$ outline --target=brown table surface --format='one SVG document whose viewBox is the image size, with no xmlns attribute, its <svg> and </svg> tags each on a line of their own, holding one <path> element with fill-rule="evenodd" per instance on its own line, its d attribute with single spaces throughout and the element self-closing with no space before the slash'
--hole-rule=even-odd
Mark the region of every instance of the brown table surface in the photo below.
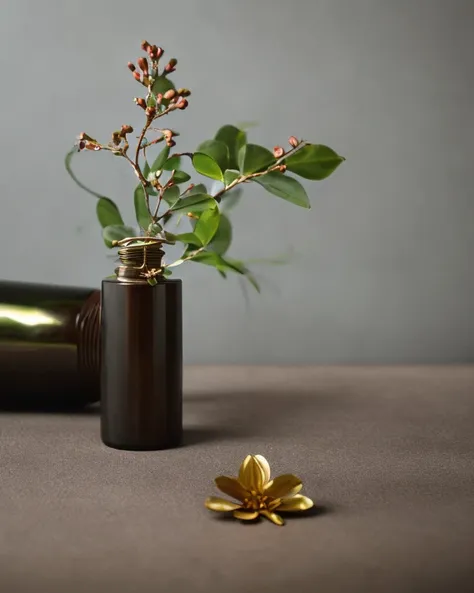
<svg viewBox="0 0 474 593">
<path fill-rule="evenodd" d="M 186 592 L 207 593 L 370 592 L 425 593 L 474 591 L 474 367 L 190 367 L 185 370 L 185 415 L 186 445 L 176 450 L 140 453 L 110 450 L 100 443 L 98 409 L 71 414 L 1 413 L 0 420 L 0 591 L 4 593 Z M 304 480 L 304 492 L 319 504 L 315 513 L 289 519 L 283 528 L 264 522 L 250 525 L 223 519 L 205 509 L 202 502 L 208 495 L 218 495 L 212 480 L 219 474 L 235 474 L 242 459 L 250 452 L 266 455 L 275 473 L 293 472 Z"/>
</svg>

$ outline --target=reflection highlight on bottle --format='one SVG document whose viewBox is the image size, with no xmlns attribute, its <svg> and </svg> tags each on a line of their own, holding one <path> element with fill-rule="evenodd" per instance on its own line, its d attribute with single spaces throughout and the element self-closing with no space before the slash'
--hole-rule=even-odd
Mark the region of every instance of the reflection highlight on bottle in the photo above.
<svg viewBox="0 0 474 593">
<path fill-rule="evenodd" d="M 39 326 L 54 326 L 61 325 L 61 320 L 53 315 L 49 314 L 42 310 L 38 309 L 34 309 L 27 307 L 0 304 L 0 320 L 6 320 L 21 325 L 30 327 Z"/>
</svg>

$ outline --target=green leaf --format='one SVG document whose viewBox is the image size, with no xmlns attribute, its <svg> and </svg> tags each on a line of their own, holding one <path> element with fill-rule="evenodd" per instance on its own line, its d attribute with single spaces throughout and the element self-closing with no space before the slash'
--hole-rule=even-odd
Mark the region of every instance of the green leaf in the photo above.
<svg viewBox="0 0 474 593">
<path fill-rule="evenodd" d="M 101 197 L 97 202 L 96 210 L 97 216 L 102 228 L 106 227 L 110 225 L 123 225 L 124 222 L 117 206 L 110 198 Z"/>
<path fill-rule="evenodd" d="M 136 219 L 140 227 L 145 230 L 147 229 L 152 221 L 152 217 L 148 211 L 144 192 L 143 188 L 140 184 L 135 190 L 134 195 L 134 202 Z"/>
<path fill-rule="evenodd" d="M 218 165 L 221 171 L 224 172 L 228 168 L 229 164 L 229 149 L 225 143 L 217 140 L 207 140 L 199 145 L 195 153 L 200 153 L 205 154 L 211 157 Z"/>
<path fill-rule="evenodd" d="M 216 134 L 215 139 L 224 143 L 228 147 L 229 155 L 229 160 L 228 167 L 232 169 L 238 169 L 238 151 L 247 143 L 247 137 L 245 132 L 234 126 L 230 125 L 226 125 L 221 127 Z"/>
<path fill-rule="evenodd" d="M 168 205 L 172 206 L 176 204 L 180 197 L 180 191 L 178 186 L 174 185 L 164 191 L 163 195 L 163 199 Z"/>
<path fill-rule="evenodd" d="M 197 172 L 207 177 L 221 181 L 223 180 L 223 173 L 217 162 L 213 158 L 206 154 L 202 153 L 196 153 L 193 155 L 192 162 L 194 167 Z"/>
<path fill-rule="evenodd" d="M 214 252 L 204 251 L 197 254 L 191 259 L 189 261 L 193 262 L 200 263 L 214 267 L 219 270 L 224 272 L 229 269 L 229 267 L 224 259 L 218 254 Z"/>
<path fill-rule="evenodd" d="M 157 223 L 151 223 L 148 228 L 148 232 L 151 236 L 155 236 L 162 232 L 162 230 L 163 230 L 161 225 Z"/>
<path fill-rule="evenodd" d="M 145 179 L 147 179 L 149 174 L 150 174 L 150 167 L 147 161 L 145 161 L 142 172 Z"/>
<path fill-rule="evenodd" d="M 174 212 L 181 212 L 179 211 L 188 212 L 197 212 L 206 210 L 213 207 L 216 207 L 217 203 L 212 197 L 207 194 L 198 194 L 180 199 L 171 209 Z"/>
<path fill-rule="evenodd" d="M 105 243 L 107 247 L 112 248 L 112 241 L 118 241 L 129 237 L 133 237 L 136 233 L 135 229 L 131 227 L 123 225 L 111 225 L 104 228 L 102 234 Z"/>
<path fill-rule="evenodd" d="M 177 240 L 183 243 L 190 245 L 201 247 L 202 243 L 199 237 L 197 237 L 195 233 L 190 232 L 188 233 L 184 233 L 176 235 L 174 235 L 175 240 Z"/>
<path fill-rule="evenodd" d="M 230 265 L 241 274 L 245 276 L 255 289 L 256 291 L 260 293 L 260 287 L 257 282 L 254 276 L 242 261 L 237 260 L 233 259 L 227 258 L 226 262 Z"/>
<path fill-rule="evenodd" d="M 268 168 L 268 167 L 276 162 L 274 155 L 267 149 L 261 146 L 253 144 L 248 144 L 239 149 L 238 158 L 239 170 L 245 174 L 249 174 L 262 171 Z"/>
<path fill-rule="evenodd" d="M 308 144 L 287 158 L 285 161 L 288 170 L 304 178 L 312 180 L 321 180 L 326 178 L 333 173 L 338 166 L 345 160 L 329 147 L 322 145 Z"/>
<path fill-rule="evenodd" d="M 147 191 L 149 196 L 156 196 L 158 195 L 154 188 L 150 185 L 147 186 Z M 141 183 L 139 183 L 136 187 L 135 189 L 139 188 L 137 187 L 142 187 Z M 152 175 L 151 173 L 150 176 Z"/>
<path fill-rule="evenodd" d="M 219 226 L 220 213 L 217 207 L 215 207 L 204 211 L 199 218 L 194 229 L 194 233 L 205 247 L 210 242 L 214 236 Z"/>
<path fill-rule="evenodd" d="M 237 171 L 231 170 L 230 169 L 225 171 L 224 176 L 224 184 L 226 187 L 228 186 L 242 175 Z"/>
<path fill-rule="evenodd" d="M 245 274 L 245 276 L 258 293 L 262 292 L 261 291 L 260 287 L 253 274 L 248 271 Z"/>
<path fill-rule="evenodd" d="M 163 166 L 163 169 L 168 171 L 177 170 L 180 168 L 181 162 L 181 158 L 178 156 L 173 156 L 166 160 L 166 161 Z"/>
<path fill-rule="evenodd" d="M 229 219 L 226 215 L 221 213 L 220 218 L 219 225 L 216 232 L 209 245 L 209 249 L 220 255 L 225 254 L 229 248 L 232 240 L 232 227 L 231 223 Z"/>
<path fill-rule="evenodd" d="M 151 172 L 155 172 L 163 169 L 165 162 L 168 160 L 170 149 L 171 148 L 167 146 L 166 145 L 158 155 L 152 165 L 150 170 Z"/>
<path fill-rule="evenodd" d="M 311 206 L 308 197 L 304 188 L 297 180 L 278 172 L 271 172 L 269 173 L 253 179 L 257 183 L 264 187 L 267 191 L 288 201 L 299 206 L 309 209 Z"/>
<path fill-rule="evenodd" d="M 154 95 L 163 94 L 167 91 L 175 88 L 174 84 L 164 75 L 159 75 L 161 76 L 156 77 L 154 83 L 152 87 L 152 91 Z M 168 105 L 169 101 L 162 99 L 162 105 Z"/>
<path fill-rule="evenodd" d="M 188 197 L 188 196 L 200 194 L 204 193 L 205 194 L 207 193 L 207 189 L 205 185 L 203 184 L 197 184 L 192 187 L 192 188 L 185 192 L 184 196 Z"/>
<path fill-rule="evenodd" d="M 173 177 L 173 181 L 177 184 L 184 183 L 190 180 L 191 176 L 185 172 L 183 171 L 176 171 Z"/>
<path fill-rule="evenodd" d="M 166 243 L 173 244 L 176 242 L 176 236 L 171 233 L 170 233 L 167 231 L 163 231 L 164 238 Z"/>
</svg>

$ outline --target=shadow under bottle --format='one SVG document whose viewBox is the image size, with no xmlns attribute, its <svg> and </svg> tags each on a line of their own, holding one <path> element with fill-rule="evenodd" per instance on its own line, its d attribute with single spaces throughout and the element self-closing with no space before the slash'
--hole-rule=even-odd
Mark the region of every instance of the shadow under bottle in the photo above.
<svg viewBox="0 0 474 593">
<path fill-rule="evenodd" d="M 137 266 L 133 256 L 144 258 L 144 246 L 128 246 L 118 250 L 123 265 L 117 268 L 117 278 L 103 280 L 101 324 L 102 337 L 101 396 L 101 439 L 109 447 L 130 450 L 160 450 L 179 446 L 182 439 L 182 288 L 181 280 L 169 280 L 157 275 L 155 285 L 150 285 L 143 273 L 144 266 Z M 151 245 L 148 256 L 149 261 L 153 255 L 161 260 L 162 252 L 159 243 Z"/>
</svg>

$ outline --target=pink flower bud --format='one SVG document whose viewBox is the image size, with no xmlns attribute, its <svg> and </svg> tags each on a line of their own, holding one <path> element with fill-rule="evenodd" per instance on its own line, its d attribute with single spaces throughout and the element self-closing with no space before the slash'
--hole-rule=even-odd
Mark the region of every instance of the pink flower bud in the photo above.
<svg viewBox="0 0 474 593">
<path fill-rule="evenodd" d="M 171 73 L 175 71 L 175 67 L 177 63 L 177 61 L 174 57 L 173 59 L 171 59 L 167 65 L 166 64 L 165 71 L 167 73 Z"/>
<path fill-rule="evenodd" d="M 182 99 L 177 105 L 178 108 L 182 110 L 186 109 L 186 108 L 188 105 L 188 101 L 186 99 Z"/>
<path fill-rule="evenodd" d="M 134 72 L 136 69 L 135 65 L 131 62 L 128 62 L 127 66 L 130 71 Z"/>
<path fill-rule="evenodd" d="M 145 51 L 147 51 L 150 46 L 150 44 L 145 40 L 143 40 L 141 44 L 141 49 Z"/>
<path fill-rule="evenodd" d="M 290 136 L 288 141 L 291 146 L 294 147 L 298 146 L 299 142 L 298 139 L 294 136 Z"/>
<path fill-rule="evenodd" d="M 158 92 L 156 99 L 157 105 L 160 105 L 162 102 L 163 98 L 163 94 L 159 93 Z"/>
<path fill-rule="evenodd" d="M 287 165 L 285 164 L 281 164 L 279 167 L 279 171 L 282 173 L 284 173 L 286 171 L 287 167 Z"/>
<path fill-rule="evenodd" d="M 133 74 L 134 78 L 138 81 L 141 82 L 141 78 L 140 74 L 136 71 L 134 71 Z"/>
<path fill-rule="evenodd" d="M 273 154 L 275 158 L 279 158 L 283 156 L 285 153 L 284 149 L 283 148 L 279 146 L 275 146 L 273 150 Z"/>
<path fill-rule="evenodd" d="M 148 62 L 145 57 L 140 57 L 137 61 L 138 66 L 139 66 L 145 75 L 148 75 Z"/>
<path fill-rule="evenodd" d="M 168 100 L 173 99 L 176 95 L 176 91 L 173 89 L 168 89 L 170 90 L 166 91 L 164 95 L 163 94 L 164 99 Z"/>
<path fill-rule="evenodd" d="M 142 108 L 142 109 L 146 110 L 147 106 L 146 107 L 146 102 L 143 98 L 139 97 L 141 98 L 135 98 L 135 100 L 136 104 Z"/>
</svg>

